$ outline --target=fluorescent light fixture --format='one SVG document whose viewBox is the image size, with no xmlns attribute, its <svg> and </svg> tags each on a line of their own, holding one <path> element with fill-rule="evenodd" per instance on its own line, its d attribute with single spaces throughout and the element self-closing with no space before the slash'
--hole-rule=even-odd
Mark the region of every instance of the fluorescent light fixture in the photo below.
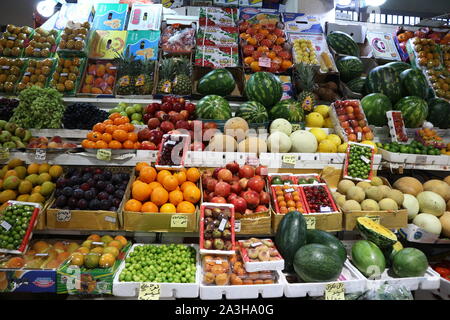
<svg viewBox="0 0 450 320">
<path fill-rule="evenodd" d="M 364 2 L 365 6 L 369 6 L 376 7 L 383 5 L 386 1 L 387 0 L 365 0 Z"/>
<path fill-rule="evenodd" d="M 42 17 L 47 18 L 53 15 L 56 3 L 55 1 L 51 0 L 43 0 L 45 1 L 41 1 L 37 4 L 36 9 L 37 11 Z"/>
<path fill-rule="evenodd" d="M 337 4 L 341 6 L 349 6 L 352 2 L 352 0 L 338 0 L 338 3 Z"/>
</svg>

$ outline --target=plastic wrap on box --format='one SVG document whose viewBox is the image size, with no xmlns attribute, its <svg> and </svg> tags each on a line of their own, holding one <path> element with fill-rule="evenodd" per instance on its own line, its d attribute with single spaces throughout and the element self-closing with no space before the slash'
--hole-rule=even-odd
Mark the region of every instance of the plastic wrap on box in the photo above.
<svg viewBox="0 0 450 320">
<path fill-rule="evenodd" d="M 231 271 L 230 264 L 229 260 L 227 256 L 211 255 L 207 255 L 202 258 L 202 262 L 203 274 L 202 283 L 205 285 L 230 285 L 230 275 Z"/>
<path fill-rule="evenodd" d="M 253 8 L 249 7 L 247 8 L 243 8 L 239 10 L 239 20 L 244 20 L 250 23 L 258 23 L 256 22 L 266 23 L 271 22 L 275 23 L 281 21 L 280 13 L 276 10 L 272 9 L 258 8 Z"/>
<path fill-rule="evenodd" d="M 402 112 L 400 111 L 389 111 L 385 113 L 388 120 L 388 125 L 391 138 L 391 142 L 392 141 L 400 143 L 407 143 L 408 141 L 406 130 L 403 119 Z"/>
<path fill-rule="evenodd" d="M 191 25 L 187 25 L 176 24 L 172 25 L 169 25 L 164 28 L 161 37 L 161 47 L 163 52 L 173 54 L 190 54 L 195 46 L 195 28 Z"/>
<path fill-rule="evenodd" d="M 244 263 L 245 270 L 248 272 L 269 271 L 277 270 L 282 271 L 284 268 L 284 260 L 275 246 L 274 242 L 269 239 L 263 239 L 251 238 L 248 240 L 239 240 L 239 246 L 240 254 Z"/>
<path fill-rule="evenodd" d="M 239 31 L 238 27 L 212 26 L 200 26 L 196 35 L 197 41 L 197 46 L 205 46 L 222 47 L 220 46 L 229 47 L 238 47 L 238 37 Z"/>
<path fill-rule="evenodd" d="M 373 146 L 372 145 L 362 144 L 350 142 L 348 145 L 345 159 L 343 176 L 345 179 L 349 179 L 359 181 L 366 181 L 370 182 L 373 176 L 373 171 L 374 157 L 375 151 Z M 350 174 L 348 169 L 350 164 L 349 161 L 352 150 L 355 146 L 358 146 L 364 148 L 370 149 L 370 157 L 365 157 L 363 154 L 360 158 L 360 160 L 370 165 L 370 171 L 369 171 L 367 179 L 365 179 L 358 177 L 354 177 Z"/>
<path fill-rule="evenodd" d="M 305 205 L 306 213 L 322 214 L 339 213 L 339 209 L 338 209 L 330 190 L 325 183 L 318 183 L 320 184 L 305 185 L 301 185 L 299 188 Z M 316 205 L 317 200 L 316 198 L 316 192 L 320 193 L 324 193 L 326 195 L 327 203 L 321 203 L 320 206 L 319 211 L 313 208 L 312 209 L 312 205 Z M 311 194 L 312 202 L 308 197 L 309 194 Z"/>
<path fill-rule="evenodd" d="M 368 43 L 372 50 L 373 56 L 377 59 L 400 61 L 401 59 L 399 54 L 392 34 L 383 32 L 367 32 L 366 36 Z"/>
<path fill-rule="evenodd" d="M 300 187 L 297 185 L 272 185 L 271 190 L 272 200 L 274 204 L 274 208 L 276 213 L 285 214 L 291 211 L 298 211 L 303 213 L 307 213 L 307 207 L 301 194 Z"/>
<path fill-rule="evenodd" d="M 197 66 L 217 68 L 234 67 L 238 66 L 239 62 L 238 48 L 228 47 L 219 47 L 201 46 L 197 47 L 195 55 L 195 65 Z"/>
</svg>

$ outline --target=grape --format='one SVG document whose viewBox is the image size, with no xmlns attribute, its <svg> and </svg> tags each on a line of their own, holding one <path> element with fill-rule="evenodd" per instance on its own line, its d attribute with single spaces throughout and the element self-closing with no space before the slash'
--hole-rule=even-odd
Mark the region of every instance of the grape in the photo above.
<svg viewBox="0 0 450 320">
<path fill-rule="evenodd" d="M 100 109 L 96 106 L 89 103 L 74 103 L 76 104 L 69 105 L 66 110 L 63 117 L 63 122 L 64 128 L 69 129 L 79 129 L 90 130 L 97 122 L 102 122 L 108 118 L 108 113 L 105 111 Z"/>
</svg>

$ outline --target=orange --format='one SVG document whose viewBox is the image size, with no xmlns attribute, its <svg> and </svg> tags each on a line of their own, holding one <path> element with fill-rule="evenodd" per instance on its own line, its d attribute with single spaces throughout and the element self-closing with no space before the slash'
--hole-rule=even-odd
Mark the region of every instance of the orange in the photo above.
<svg viewBox="0 0 450 320">
<path fill-rule="evenodd" d="M 93 141 L 94 141 L 93 138 L 94 133 L 95 132 L 91 131 L 89 133 L 88 131 L 87 138 L 88 140 Z"/>
<path fill-rule="evenodd" d="M 113 255 L 109 253 L 106 253 L 101 256 L 99 260 L 99 267 L 102 268 L 108 268 L 114 265 L 115 261 L 115 259 Z"/>
<path fill-rule="evenodd" d="M 134 149 L 134 142 L 133 142 L 129 140 L 125 140 L 127 141 L 123 142 L 123 148 L 126 149 Z"/>
<path fill-rule="evenodd" d="M 159 212 L 158 207 L 152 202 L 148 201 L 143 204 L 141 208 L 141 212 L 155 213 Z"/>
<path fill-rule="evenodd" d="M 118 131 L 119 130 L 122 130 L 127 131 L 126 128 L 127 128 L 125 124 L 121 124 L 117 126 Z"/>
<path fill-rule="evenodd" d="M 92 149 L 96 147 L 96 143 L 93 141 L 89 141 L 88 143 L 87 141 L 87 144 L 86 148 L 91 149 Z"/>
<path fill-rule="evenodd" d="M 261 71 L 261 67 L 259 66 L 259 62 L 257 61 L 253 61 L 252 63 L 251 61 L 250 68 L 253 69 L 251 70 L 256 72 Z"/>
<path fill-rule="evenodd" d="M 154 188 L 151 194 L 151 201 L 157 205 L 160 206 L 166 203 L 167 203 L 169 197 L 168 193 L 165 189 L 161 187 Z"/>
<path fill-rule="evenodd" d="M 99 242 L 101 241 L 101 237 L 99 235 L 95 234 L 91 234 L 87 239 L 87 240 L 91 240 L 95 242 Z"/>
<path fill-rule="evenodd" d="M 183 201 L 178 204 L 176 209 L 177 211 L 177 213 L 194 213 L 195 211 L 195 207 L 191 202 L 185 201 Z"/>
<path fill-rule="evenodd" d="M 172 174 L 167 170 L 160 170 L 162 171 L 158 172 L 157 177 L 157 181 L 161 184 L 163 184 L 163 179 L 164 181 L 165 176 L 170 175 Z"/>
<path fill-rule="evenodd" d="M 249 56 L 250 57 L 246 57 L 244 60 L 244 63 L 248 65 L 249 65 L 254 61 L 255 61 L 253 57 Z"/>
<path fill-rule="evenodd" d="M 84 139 L 81 144 L 83 148 L 89 148 L 88 146 L 90 141 L 88 139 Z"/>
<path fill-rule="evenodd" d="M 109 125 L 113 125 L 113 121 L 109 119 L 105 120 L 104 119 L 103 124 L 105 124 L 106 126 Z"/>
<path fill-rule="evenodd" d="M 114 125 L 118 125 L 127 123 L 129 122 L 129 118 L 125 116 L 122 116 L 113 120 L 114 121 Z"/>
<path fill-rule="evenodd" d="M 92 139 L 88 139 L 93 141 L 95 142 L 100 140 L 102 136 L 102 133 L 98 132 L 93 132 L 92 135 Z"/>
<path fill-rule="evenodd" d="M 127 132 L 125 130 L 121 130 L 117 129 L 119 130 L 115 130 L 112 135 L 115 141 L 116 140 L 120 142 L 123 142 L 127 140 Z"/>
<path fill-rule="evenodd" d="M 113 133 L 117 128 L 118 127 L 112 124 L 108 124 L 107 126 L 106 124 L 105 131 L 105 132 L 110 134 L 112 135 Z"/>
<path fill-rule="evenodd" d="M 182 171 L 181 172 L 177 172 L 173 175 L 177 178 L 178 182 L 178 185 L 182 185 L 187 179 L 186 177 L 186 173 Z"/>
<path fill-rule="evenodd" d="M 174 204 L 176 206 L 183 201 L 183 192 L 182 192 L 179 190 L 174 190 L 169 193 L 169 199 L 170 203 Z"/>
<path fill-rule="evenodd" d="M 82 266 L 84 262 L 84 257 L 82 253 L 76 252 L 74 254 L 73 252 L 71 256 L 70 263 L 71 265 Z"/>
<path fill-rule="evenodd" d="M 167 204 L 162 205 L 160 209 L 160 212 L 163 213 L 176 213 L 176 208 L 173 204 L 169 203 L 165 203 Z"/>
<path fill-rule="evenodd" d="M 200 176 L 200 171 L 196 168 L 189 168 L 186 173 L 187 179 L 188 180 L 195 183 L 196 182 L 199 180 Z"/>
<path fill-rule="evenodd" d="M 122 148 L 122 144 L 119 141 L 113 140 L 108 144 L 109 148 L 114 149 L 120 149 Z"/>
<path fill-rule="evenodd" d="M 154 181 L 157 175 L 155 168 L 149 166 L 145 166 L 140 170 L 139 177 L 140 180 L 146 183 L 150 183 Z"/>
<path fill-rule="evenodd" d="M 144 201 L 148 199 L 152 193 L 152 189 L 151 188 L 148 184 L 144 183 L 138 183 L 140 184 L 136 184 L 132 189 L 132 198 L 140 201 Z"/>
<path fill-rule="evenodd" d="M 120 242 L 116 240 L 113 240 L 108 243 L 108 247 L 115 247 L 120 251 L 122 247 L 122 246 L 121 242 Z"/>
<path fill-rule="evenodd" d="M 109 133 L 103 133 L 102 136 L 102 140 L 106 142 L 107 143 L 111 142 L 112 140 L 112 135 Z"/>
<path fill-rule="evenodd" d="M 140 201 L 133 199 L 129 199 L 125 204 L 124 209 L 125 211 L 138 212 L 141 210 L 142 205 Z"/>
<path fill-rule="evenodd" d="M 102 123 L 98 123 L 93 126 L 93 131 L 96 131 L 102 133 L 106 130 L 105 129 L 106 125 Z"/>
<path fill-rule="evenodd" d="M 133 132 L 128 132 L 127 136 L 127 140 L 129 140 L 133 142 L 137 142 L 138 138 L 137 133 Z"/>
<path fill-rule="evenodd" d="M 127 245 L 128 241 L 127 240 L 124 236 L 120 235 L 117 236 L 113 239 L 118 241 L 121 242 L 121 243 L 123 247 Z"/>
<path fill-rule="evenodd" d="M 80 247 L 74 252 L 78 252 L 84 254 L 85 254 L 89 253 L 89 249 L 85 247 Z"/>
<path fill-rule="evenodd" d="M 163 180 L 163 187 L 168 191 L 172 191 L 176 189 L 178 185 L 178 181 L 176 177 L 172 175 L 167 175 Z"/>
<path fill-rule="evenodd" d="M 137 172 L 140 172 L 143 167 L 148 167 L 149 165 L 148 163 L 144 162 L 139 162 L 137 163 L 135 168 Z"/>
<path fill-rule="evenodd" d="M 133 124 L 129 123 L 126 123 L 125 126 L 127 132 L 131 133 L 133 132 L 135 128 Z M 136 136 L 137 138 L 137 133 Z"/>
<path fill-rule="evenodd" d="M 271 51 L 267 53 L 268 58 L 273 59 L 276 57 L 276 53 L 272 51 Z"/>
<path fill-rule="evenodd" d="M 195 187 L 197 186 L 192 182 L 188 181 L 187 181 L 185 182 L 181 185 L 181 191 L 183 191 L 184 192 L 186 188 L 190 186 Z"/>
<path fill-rule="evenodd" d="M 122 117 L 122 115 L 120 113 L 116 112 L 117 113 L 112 113 L 109 117 L 109 119 L 114 121 L 116 119 Z"/>
<path fill-rule="evenodd" d="M 145 183 L 139 180 L 135 180 L 132 184 L 132 188 L 136 187 L 134 186 L 141 183 Z"/>
<path fill-rule="evenodd" d="M 96 143 L 96 148 L 100 149 L 104 149 L 108 148 L 108 143 L 102 140 L 98 140 Z"/>
<path fill-rule="evenodd" d="M 281 65 L 281 69 L 285 70 L 291 67 L 292 66 L 292 62 L 288 60 L 283 60 Z"/>
<path fill-rule="evenodd" d="M 141 143 L 139 142 L 135 142 L 134 145 L 134 149 L 139 150 L 137 149 L 141 149 Z"/>
<path fill-rule="evenodd" d="M 163 187 L 160 183 L 156 182 L 152 182 L 150 183 L 149 184 L 150 188 L 151 186 L 152 192 L 155 188 L 159 187 L 163 188 Z"/>
<path fill-rule="evenodd" d="M 196 203 L 200 200 L 201 194 L 200 189 L 195 186 L 188 186 L 183 192 L 184 200 L 188 201 L 192 203 Z"/>
</svg>

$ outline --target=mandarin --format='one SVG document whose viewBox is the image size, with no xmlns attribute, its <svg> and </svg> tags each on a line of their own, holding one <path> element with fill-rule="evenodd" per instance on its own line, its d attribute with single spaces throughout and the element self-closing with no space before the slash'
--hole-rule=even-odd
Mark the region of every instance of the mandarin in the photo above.
<svg viewBox="0 0 450 320">
<path fill-rule="evenodd" d="M 158 207 L 153 202 L 149 201 L 148 201 L 144 203 L 141 208 L 141 212 L 153 213 L 157 213 L 159 212 Z"/>
<path fill-rule="evenodd" d="M 157 175 L 155 168 L 149 166 L 145 166 L 143 167 L 142 167 L 139 173 L 139 179 L 144 182 L 147 183 L 149 183 L 154 182 Z"/>
<path fill-rule="evenodd" d="M 151 202 L 155 203 L 156 205 L 160 206 L 166 203 L 167 203 L 169 196 L 168 192 L 162 187 L 156 187 L 151 193 Z"/>
<path fill-rule="evenodd" d="M 144 183 L 139 183 L 141 184 L 136 184 L 132 189 L 132 197 L 137 200 L 141 201 L 145 201 L 146 200 L 150 197 L 153 192 L 152 193 L 152 189 L 148 184 Z"/>
</svg>

